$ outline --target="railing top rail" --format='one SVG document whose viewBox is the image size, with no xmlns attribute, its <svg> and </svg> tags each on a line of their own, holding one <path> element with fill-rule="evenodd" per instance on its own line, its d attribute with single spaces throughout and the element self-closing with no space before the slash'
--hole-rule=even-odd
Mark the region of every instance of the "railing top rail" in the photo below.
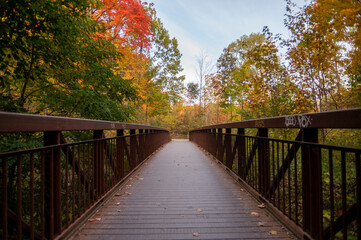
<svg viewBox="0 0 361 240">
<path fill-rule="evenodd" d="M 354 109 L 340 110 L 316 113 L 310 113 L 293 115 L 269 118 L 260 119 L 243 121 L 219 124 L 214 125 L 206 126 L 192 130 L 193 131 L 209 129 L 228 128 L 361 128 L 361 108 L 356 108 Z"/>
<path fill-rule="evenodd" d="M 117 122 L 98 120 L 83 119 L 77 118 L 63 117 L 29 114 L 6 112 L 0 112 L 0 132 L 32 132 L 55 131 L 67 131 L 90 130 L 110 130 L 133 129 L 158 130 L 165 131 L 169 131 L 163 128 L 153 127 L 148 125 L 144 125 L 128 123 Z"/>
</svg>

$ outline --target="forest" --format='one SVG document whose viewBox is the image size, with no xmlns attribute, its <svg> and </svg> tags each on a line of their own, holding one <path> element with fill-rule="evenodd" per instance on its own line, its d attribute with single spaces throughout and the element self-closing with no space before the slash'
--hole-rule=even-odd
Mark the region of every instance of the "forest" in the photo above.
<svg viewBox="0 0 361 240">
<path fill-rule="evenodd" d="M 286 0 L 287 10 L 284 22 L 291 36 L 287 39 L 271 32 L 266 25 L 262 31 L 246 35 L 239 33 L 241 37 L 226 45 L 217 61 L 215 70 L 211 70 L 206 52 L 196 57 L 198 82 L 185 83 L 185 77 L 182 73 L 181 59 L 182 55 L 178 48 L 178 41 L 170 35 L 158 16 L 153 4 L 136 0 L 39 0 L 35 1 L 21 0 L 5 0 L 0 2 L 0 111 L 4 111 L 75 117 L 147 124 L 170 129 L 173 137 L 185 138 L 189 130 L 200 126 L 232 121 L 352 108 L 361 106 L 361 2 L 356 0 L 316 0 L 306 6 L 298 6 L 290 0 Z"/>
</svg>

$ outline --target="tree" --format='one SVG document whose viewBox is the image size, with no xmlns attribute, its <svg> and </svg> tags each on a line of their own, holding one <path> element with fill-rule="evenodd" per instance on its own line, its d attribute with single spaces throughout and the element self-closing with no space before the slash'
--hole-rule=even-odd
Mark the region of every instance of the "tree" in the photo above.
<svg viewBox="0 0 361 240">
<path fill-rule="evenodd" d="M 154 9 L 150 8 L 149 10 L 152 15 L 153 22 L 151 26 L 152 40 L 153 45 L 149 54 L 148 57 L 151 61 L 151 65 L 149 65 L 148 73 L 148 77 L 163 89 L 169 96 L 170 103 L 175 103 L 180 99 L 180 95 L 184 90 L 183 83 L 185 76 L 180 74 L 183 70 L 181 63 L 181 54 L 178 48 L 178 43 L 177 39 L 170 37 L 168 31 L 164 28 L 163 24 L 160 19 L 156 17 L 156 13 Z"/>
<path fill-rule="evenodd" d="M 187 84 L 187 86 L 186 90 L 187 96 L 190 102 L 193 103 L 194 103 L 194 101 L 198 98 L 200 91 L 199 87 L 197 83 L 196 83 L 191 82 Z"/>
<path fill-rule="evenodd" d="M 2 99 L 1 110 L 66 115 L 72 115 L 93 118 L 115 120 L 123 120 L 127 118 L 129 113 L 128 108 L 122 105 L 125 100 L 134 98 L 135 94 L 134 90 L 129 83 L 113 73 L 112 68 L 113 61 L 120 57 L 114 46 L 96 33 L 103 33 L 103 28 L 89 16 L 89 7 L 95 8 L 89 0 L 69 1 L 28 1 L 24 0 L 14 1 L 5 1 L 0 2 L 1 29 L 0 46 L 1 50 L 0 55 L 1 68 L 0 77 L 0 95 Z"/>
<path fill-rule="evenodd" d="M 298 9 L 291 1 L 287 1 L 288 14 L 285 23 L 291 33 L 291 37 L 287 42 L 288 51 L 287 52 L 287 59 L 289 60 L 290 72 L 294 80 L 312 100 L 314 111 L 323 111 L 341 107 L 342 95 L 345 90 L 345 78 L 346 67 L 351 60 L 343 53 L 348 49 L 342 42 L 342 34 L 339 34 L 334 28 L 338 23 L 332 20 L 333 17 L 330 11 L 324 11 L 324 5 L 320 0 Z"/>
<path fill-rule="evenodd" d="M 105 32 L 100 32 L 97 34 L 105 36 L 115 44 L 119 49 L 131 47 L 131 51 L 141 51 L 145 49 L 149 49 L 151 45 L 149 38 L 151 34 L 150 30 L 151 20 L 147 13 L 146 4 L 143 5 L 140 0 L 100 0 L 96 7 L 92 12 L 93 18 L 100 22 L 102 22 L 106 30 Z"/>
<path fill-rule="evenodd" d="M 212 65 L 210 59 L 209 61 L 208 57 L 204 51 L 201 51 L 199 55 L 196 58 L 197 65 L 196 72 L 197 76 L 198 74 L 199 84 L 200 82 L 199 87 L 200 91 L 199 92 L 199 100 L 200 110 L 202 107 L 202 99 L 203 87 L 205 79 L 205 76 L 210 73 L 212 69 Z"/>
</svg>

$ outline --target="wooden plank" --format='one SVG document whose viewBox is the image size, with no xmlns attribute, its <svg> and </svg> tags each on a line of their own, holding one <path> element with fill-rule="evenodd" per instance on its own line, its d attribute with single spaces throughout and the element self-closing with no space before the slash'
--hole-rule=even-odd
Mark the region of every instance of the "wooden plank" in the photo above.
<svg viewBox="0 0 361 240">
<path fill-rule="evenodd" d="M 265 210 L 258 207 L 258 203 L 212 160 L 193 144 L 187 141 L 172 141 L 156 154 L 151 159 L 144 168 L 133 176 L 130 182 L 116 193 L 110 201 L 92 217 L 98 221 L 89 222 L 81 229 L 75 239 L 291 239 L 289 235 L 282 226 L 269 216 Z M 252 212 L 257 212 L 260 216 L 255 216 Z M 198 237 L 192 234 L 197 233 Z"/>
</svg>

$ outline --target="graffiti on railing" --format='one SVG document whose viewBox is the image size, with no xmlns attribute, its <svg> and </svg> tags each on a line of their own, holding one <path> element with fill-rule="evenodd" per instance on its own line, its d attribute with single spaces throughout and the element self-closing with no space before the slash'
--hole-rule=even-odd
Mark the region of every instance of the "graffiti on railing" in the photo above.
<svg viewBox="0 0 361 240">
<path fill-rule="evenodd" d="M 286 116 L 285 119 L 285 123 L 286 127 L 293 127 L 298 125 L 299 127 L 304 128 L 305 128 L 311 125 L 311 122 L 312 120 L 310 116 L 302 115 L 293 115 L 291 116 Z"/>
</svg>

